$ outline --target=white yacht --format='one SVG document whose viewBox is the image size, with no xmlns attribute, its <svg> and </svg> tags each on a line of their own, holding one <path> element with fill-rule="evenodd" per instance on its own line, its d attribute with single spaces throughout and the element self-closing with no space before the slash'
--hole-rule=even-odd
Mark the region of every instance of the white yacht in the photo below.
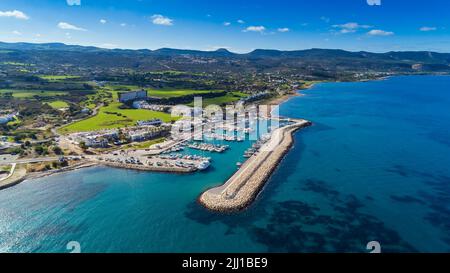
<svg viewBox="0 0 450 273">
<path fill-rule="evenodd" d="M 201 171 L 206 169 L 210 166 L 210 162 L 206 160 L 205 160 L 201 162 L 197 165 L 197 168 Z"/>
</svg>

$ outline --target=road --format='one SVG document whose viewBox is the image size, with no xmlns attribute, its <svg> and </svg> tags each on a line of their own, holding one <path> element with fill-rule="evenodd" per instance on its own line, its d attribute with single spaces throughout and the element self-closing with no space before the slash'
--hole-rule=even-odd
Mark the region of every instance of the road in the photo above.
<svg viewBox="0 0 450 273">
<path fill-rule="evenodd" d="M 9 175 L 5 177 L 0 179 L 0 183 L 1 182 L 11 177 L 14 173 L 16 167 L 16 163 L 13 163 L 11 168 L 10 171 Z"/>
<path fill-rule="evenodd" d="M 31 163 L 46 162 L 55 161 L 59 160 L 60 157 L 44 157 L 40 158 L 36 158 L 18 159 L 13 159 L 15 158 L 8 159 L 1 161 L 1 164 L 22 164 Z"/>
</svg>

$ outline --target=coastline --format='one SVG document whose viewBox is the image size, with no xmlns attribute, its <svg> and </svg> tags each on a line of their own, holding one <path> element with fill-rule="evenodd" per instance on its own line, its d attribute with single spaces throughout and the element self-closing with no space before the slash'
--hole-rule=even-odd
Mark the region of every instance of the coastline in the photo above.
<svg viewBox="0 0 450 273">
<path fill-rule="evenodd" d="M 189 173 L 193 170 L 184 170 L 174 169 L 176 170 L 160 169 L 155 167 L 151 168 L 145 168 L 137 166 L 129 165 L 131 166 L 111 163 L 89 161 L 87 162 L 79 163 L 74 165 L 55 170 L 42 171 L 38 172 L 28 173 L 26 171 L 23 167 L 19 168 L 10 178 L 6 179 L 0 183 L 0 190 L 2 190 L 16 185 L 26 180 L 31 180 L 44 177 L 50 176 L 56 174 L 73 171 L 79 169 L 102 165 L 113 168 L 131 169 L 143 171 L 163 172 L 178 173 Z M 294 91 L 294 92 L 262 101 L 260 104 L 265 103 L 271 105 L 278 106 L 283 103 L 294 97 L 303 96 L 300 92 L 302 90 L 306 90 L 311 88 L 317 83 L 315 82 L 309 83 L 306 86 Z M 20 173 L 17 175 L 18 171 Z"/>
<path fill-rule="evenodd" d="M 93 162 L 84 162 L 76 164 L 70 166 L 59 169 L 46 171 L 27 173 L 25 167 L 23 166 L 18 167 L 15 173 L 11 177 L 7 179 L 2 183 L 0 185 L 0 190 L 6 189 L 19 184 L 27 180 L 31 180 L 49 176 L 62 173 L 76 170 L 84 168 L 92 167 L 98 165 L 97 163 Z"/>
</svg>

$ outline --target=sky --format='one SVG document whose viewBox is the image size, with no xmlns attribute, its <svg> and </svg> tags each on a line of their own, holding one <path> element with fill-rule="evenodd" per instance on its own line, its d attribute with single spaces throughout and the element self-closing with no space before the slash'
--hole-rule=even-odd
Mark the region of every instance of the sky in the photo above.
<svg viewBox="0 0 450 273">
<path fill-rule="evenodd" d="M 206 50 L 215 50 L 219 48 L 225 48 L 233 52 L 243 53 L 258 49 L 298 50 L 312 48 L 335 48 L 356 51 L 367 51 L 378 52 L 416 50 L 450 52 L 450 1 L 445 0 L 262 0 L 88 0 L 0 0 L 0 42 L 26 42 L 41 43 L 56 42 L 112 48 L 146 49 L 171 48 Z"/>
</svg>

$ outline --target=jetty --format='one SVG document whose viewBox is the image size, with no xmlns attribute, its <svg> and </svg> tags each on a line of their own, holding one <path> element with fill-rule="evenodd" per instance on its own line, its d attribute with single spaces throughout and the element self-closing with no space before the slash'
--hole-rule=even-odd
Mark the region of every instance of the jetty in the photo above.
<svg viewBox="0 0 450 273">
<path fill-rule="evenodd" d="M 259 152 L 253 155 L 241 166 L 237 172 L 222 185 L 208 190 L 201 194 L 198 201 L 206 208 L 214 211 L 225 212 L 229 212 L 242 210 L 252 203 L 262 189 L 266 182 L 293 144 L 293 133 L 300 129 L 311 125 L 311 122 L 303 119 L 292 119 L 291 124 L 277 129 L 273 131 L 269 140 L 260 148 Z"/>
</svg>

